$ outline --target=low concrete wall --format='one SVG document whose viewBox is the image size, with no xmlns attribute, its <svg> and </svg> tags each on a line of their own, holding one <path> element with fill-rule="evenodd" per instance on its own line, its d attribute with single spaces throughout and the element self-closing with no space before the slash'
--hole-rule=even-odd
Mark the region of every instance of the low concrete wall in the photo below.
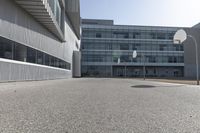
<svg viewBox="0 0 200 133">
<path fill-rule="evenodd" d="M 18 81 L 35 80 L 47 80 L 54 79 L 71 78 L 72 76 L 71 72 L 72 71 L 63 69 L 40 65 L 29 63 L 22 62 L 10 60 L 0 58 L 0 82 L 14 81 Z"/>
</svg>

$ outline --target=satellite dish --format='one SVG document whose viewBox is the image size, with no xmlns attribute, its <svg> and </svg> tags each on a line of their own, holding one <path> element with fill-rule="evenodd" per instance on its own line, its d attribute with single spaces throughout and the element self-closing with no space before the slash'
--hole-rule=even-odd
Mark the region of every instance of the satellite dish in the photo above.
<svg viewBox="0 0 200 133">
<path fill-rule="evenodd" d="M 174 44 L 182 44 L 187 38 L 187 33 L 182 29 L 181 29 L 177 31 L 174 36 L 173 40 Z"/>
<path fill-rule="evenodd" d="M 136 58 L 137 56 L 137 51 L 135 49 L 133 52 L 133 58 Z"/>
</svg>

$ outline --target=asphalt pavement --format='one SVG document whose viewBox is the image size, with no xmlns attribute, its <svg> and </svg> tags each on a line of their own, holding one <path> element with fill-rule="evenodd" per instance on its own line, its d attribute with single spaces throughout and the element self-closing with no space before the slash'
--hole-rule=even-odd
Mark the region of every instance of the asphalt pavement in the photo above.
<svg viewBox="0 0 200 133">
<path fill-rule="evenodd" d="M 164 83 L 153 81 L 148 81 L 129 79 L 106 79 L 102 78 L 98 79 L 88 78 L 82 78 L 80 79 L 70 79 L 45 81 L 23 82 L 0 83 L 0 133 L 200 133 L 200 87 L 191 85 Z"/>
</svg>

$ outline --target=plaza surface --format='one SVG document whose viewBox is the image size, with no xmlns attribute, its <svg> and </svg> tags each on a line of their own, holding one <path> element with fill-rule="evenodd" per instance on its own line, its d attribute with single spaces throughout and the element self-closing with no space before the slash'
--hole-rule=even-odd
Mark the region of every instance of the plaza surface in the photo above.
<svg viewBox="0 0 200 133">
<path fill-rule="evenodd" d="M 90 79 L 84 78 L 82 79 L 72 79 L 47 81 L 25 82 L 1 83 L 0 86 L 0 133 L 53 133 L 133 133 L 200 133 L 200 87 L 196 86 L 188 85 L 167 83 L 129 79 Z"/>
</svg>

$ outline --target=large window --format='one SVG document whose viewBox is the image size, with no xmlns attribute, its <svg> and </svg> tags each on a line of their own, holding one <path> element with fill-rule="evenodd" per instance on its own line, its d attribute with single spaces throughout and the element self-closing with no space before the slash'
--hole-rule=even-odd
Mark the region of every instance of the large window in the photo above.
<svg viewBox="0 0 200 133">
<path fill-rule="evenodd" d="M 164 33 L 158 33 L 157 35 L 157 39 L 166 39 L 166 34 Z"/>
<path fill-rule="evenodd" d="M 26 62 L 27 60 L 27 47 L 26 46 L 15 43 L 14 46 L 14 60 L 21 61 L 22 61 Z"/>
<path fill-rule="evenodd" d="M 120 44 L 120 50 L 129 50 L 129 44 Z"/>
<path fill-rule="evenodd" d="M 60 0 L 48 0 L 49 6 L 50 6 L 53 13 L 59 25 L 60 27 L 61 25 L 61 7 L 59 1 Z"/>
<path fill-rule="evenodd" d="M 96 33 L 96 38 L 101 38 L 102 37 L 101 33 Z"/>
<path fill-rule="evenodd" d="M 12 49 L 13 51 L 13 46 L 11 42 L 7 40 L 0 40 L 0 58 L 12 59 L 13 55 Z"/>
<path fill-rule="evenodd" d="M 113 33 L 114 37 L 115 38 L 129 38 L 129 33 L 127 32 L 115 32 Z"/>
<path fill-rule="evenodd" d="M 37 61 L 37 64 L 44 64 L 44 53 L 38 51 L 37 54 L 37 59 L 36 57 Z"/>
<path fill-rule="evenodd" d="M 36 63 L 36 50 L 32 49 L 33 48 L 28 48 L 27 51 L 27 62 L 34 63 Z"/>
<path fill-rule="evenodd" d="M 56 19 L 59 25 L 60 27 L 61 25 L 61 7 L 59 1 L 57 0 L 56 3 Z"/>
<path fill-rule="evenodd" d="M 71 64 L 55 57 L 47 54 L 43 52 L 37 50 L 23 45 L 9 40 L 4 38 L 0 37 L 0 58 L 10 59 L 20 61 L 32 63 L 44 65 L 54 67 L 66 69 L 70 70 L 71 68 Z"/>
</svg>

